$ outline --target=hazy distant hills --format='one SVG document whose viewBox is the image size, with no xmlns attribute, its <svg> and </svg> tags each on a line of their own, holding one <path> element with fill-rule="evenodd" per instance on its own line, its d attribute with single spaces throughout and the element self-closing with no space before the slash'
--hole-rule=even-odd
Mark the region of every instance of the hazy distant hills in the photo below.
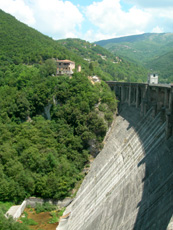
<svg viewBox="0 0 173 230">
<path fill-rule="evenodd" d="M 163 78 L 162 82 L 164 82 L 173 83 L 173 50 L 169 52 L 158 57 L 156 57 L 150 62 L 147 63 L 147 67 L 151 69 L 156 70 L 159 74 L 160 72 L 161 77 Z"/>
<path fill-rule="evenodd" d="M 159 73 L 162 82 L 173 82 L 173 67 L 172 63 L 173 59 L 173 33 L 159 33 L 161 34 L 153 33 L 145 33 L 147 34 L 136 35 L 105 40 L 99 41 L 95 43 L 100 45 L 109 50 L 113 53 L 129 59 L 134 62 L 140 64 L 149 69 L 153 72 L 154 71 Z"/>
<path fill-rule="evenodd" d="M 79 39 L 62 39 L 64 40 L 59 40 L 58 42 L 70 51 L 74 52 L 76 54 L 88 62 L 90 66 L 93 70 L 93 74 L 100 76 L 103 80 L 129 81 L 136 82 L 146 82 L 147 80 L 147 76 L 148 74 L 147 69 L 138 64 L 134 63 L 126 58 L 121 58 L 117 55 L 112 54 L 111 52 L 100 46 L 95 44 L 92 44 L 86 41 Z"/>
<path fill-rule="evenodd" d="M 146 40 L 149 37 L 151 37 L 151 35 L 156 35 L 153 33 L 154 34 L 148 33 L 144 33 L 146 34 L 134 35 L 128 36 L 116 38 L 109 39 L 107 40 L 103 40 L 96 42 L 98 45 L 102 46 L 106 46 L 106 45 L 111 43 L 111 44 L 115 43 L 130 42 L 130 43 L 140 41 Z"/>
</svg>

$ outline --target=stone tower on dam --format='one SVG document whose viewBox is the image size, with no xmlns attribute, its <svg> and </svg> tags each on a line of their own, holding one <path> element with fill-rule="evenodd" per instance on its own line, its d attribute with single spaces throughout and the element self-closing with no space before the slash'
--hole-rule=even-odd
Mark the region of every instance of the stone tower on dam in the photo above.
<svg viewBox="0 0 173 230">
<path fill-rule="evenodd" d="M 117 96 L 120 101 L 118 114 L 107 137 L 105 146 L 94 161 L 88 174 L 84 180 L 73 202 L 68 206 L 60 223 L 57 229 L 60 230 L 173 230 L 173 86 L 167 86 L 129 83 L 111 82 L 107 82 L 110 87 L 115 91 Z"/>
</svg>

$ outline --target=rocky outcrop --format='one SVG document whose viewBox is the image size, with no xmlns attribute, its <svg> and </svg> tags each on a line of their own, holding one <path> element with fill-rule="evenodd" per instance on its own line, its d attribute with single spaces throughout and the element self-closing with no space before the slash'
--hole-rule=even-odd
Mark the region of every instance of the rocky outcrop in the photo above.
<svg viewBox="0 0 173 230">
<path fill-rule="evenodd" d="M 50 111 L 52 106 L 53 105 L 49 103 L 48 105 L 44 107 L 44 114 L 46 119 L 51 120 L 51 116 Z"/>
</svg>

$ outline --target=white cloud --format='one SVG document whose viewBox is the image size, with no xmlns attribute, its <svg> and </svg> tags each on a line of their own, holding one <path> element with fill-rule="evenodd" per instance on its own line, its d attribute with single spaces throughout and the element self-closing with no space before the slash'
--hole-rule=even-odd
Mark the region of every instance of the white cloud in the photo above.
<svg viewBox="0 0 173 230">
<path fill-rule="evenodd" d="M 153 15 L 153 17 L 158 18 L 163 18 L 173 20 L 173 7 L 168 7 L 170 8 L 162 8 L 164 9 L 156 8 L 149 8 L 148 7 L 147 12 Z"/>
<path fill-rule="evenodd" d="M 89 30 L 85 33 L 84 38 L 85 40 L 90 41 L 107 40 L 105 39 L 115 38 L 116 36 L 116 34 L 114 33 L 110 34 L 106 34 L 99 32 L 97 32 L 93 30 Z"/>
<path fill-rule="evenodd" d="M 57 39 L 64 38 L 71 36 L 76 37 L 77 33 L 77 30 L 79 30 L 82 22 L 83 21 L 83 17 L 78 8 L 69 1 L 55 0 L 1 0 L 0 4 L 0 8 L 5 11 L 13 15 L 18 19 L 31 26 L 43 33 L 53 37 Z"/>
<path fill-rule="evenodd" d="M 128 0 L 120 0 L 128 3 L 130 3 L 134 4 L 138 7 L 146 12 L 150 15 L 151 15 L 149 26 L 147 28 L 148 31 L 154 32 L 172 32 L 173 28 L 173 1 L 171 0 Z"/>
<path fill-rule="evenodd" d="M 6 12 L 11 14 L 13 15 L 19 20 L 31 26 L 34 25 L 35 21 L 32 9 L 22 0 L 1 0 L 0 3 L 0 8 Z"/>
<path fill-rule="evenodd" d="M 153 28 L 152 32 L 155 33 L 163 33 L 163 28 L 160 28 L 159 26 L 155 26 L 157 27 Z"/>
<path fill-rule="evenodd" d="M 35 0 L 37 1 L 32 0 L 33 7 L 35 15 L 36 21 L 36 23 L 35 28 L 39 29 L 42 33 L 49 34 L 57 38 L 57 39 L 62 38 L 68 37 L 76 34 L 77 32 L 77 28 L 80 28 L 83 18 L 82 14 L 79 12 L 78 8 L 71 3 L 72 2 L 66 1 L 65 2 L 58 0 Z"/>
<path fill-rule="evenodd" d="M 172 7 L 173 5 L 173 1 L 171 0 L 122 0 L 128 3 L 135 4 L 135 5 L 147 8 L 162 8 L 162 9 L 166 7 Z"/>
<path fill-rule="evenodd" d="M 173 32 L 172 30 L 173 28 L 173 7 L 168 7 L 170 8 L 149 8 L 145 10 L 148 12 L 151 16 L 152 14 L 152 18 L 150 22 L 149 31 L 154 32 L 158 32 L 156 33 L 163 32 Z"/>
<path fill-rule="evenodd" d="M 0 8 L 8 13 L 12 14 L 19 20 L 33 27 L 44 34 L 53 37 L 54 39 L 58 39 L 70 37 L 79 37 L 90 41 L 94 41 L 135 34 L 140 34 L 146 32 L 172 32 L 173 18 L 173 0 L 96 0 L 89 0 L 84 3 L 78 2 L 82 5 L 77 4 L 76 7 L 72 2 L 74 0 L 0 0 Z M 135 5 L 127 5 L 125 3 L 132 3 Z M 86 5 L 90 3 L 91 2 L 93 3 L 87 6 Z"/>
<path fill-rule="evenodd" d="M 151 18 L 150 14 L 146 12 L 141 10 L 134 6 L 127 12 L 123 11 L 120 4 L 120 0 L 104 0 L 100 2 L 95 2 L 86 8 L 86 15 L 89 20 L 96 26 L 100 29 L 96 32 L 107 35 L 117 35 L 115 36 L 134 34 L 138 34 L 143 32 L 147 26 Z"/>
</svg>

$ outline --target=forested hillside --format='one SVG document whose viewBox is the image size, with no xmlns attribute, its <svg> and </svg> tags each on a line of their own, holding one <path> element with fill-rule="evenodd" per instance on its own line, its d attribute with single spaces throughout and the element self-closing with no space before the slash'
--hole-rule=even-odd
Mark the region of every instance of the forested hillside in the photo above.
<svg viewBox="0 0 173 230">
<path fill-rule="evenodd" d="M 0 40 L 1 44 L 0 49 L 1 53 L 0 54 L 0 61 L 6 62 L 6 64 L 14 63 L 15 64 L 24 63 L 29 64 L 37 62 L 38 63 L 49 58 L 59 56 L 59 58 L 65 58 L 68 53 L 64 48 L 55 44 L 53 40 L 46 36 L 44 36 L 40 33 L 22 23 L 21 23 L 12 16 L 0 10 Z"/>
<path fill-rule="evenodd" d="M 89 145 L 89 140 L 94 140 L 97 145 L 102 142 L 107 129 L 107 125 L 102 118 L 99 118 L 95 106 L 100 100 L 107 109 L 104 117 L 111 123 L 112 113 L 116 107 L 115 98 L 104 83 L 94 86 L 85 76 L 78 74 L 74 75 L 73 78 L 63 77 L 59 78 L 48 76 L 42 77 L 36 67 L 28 67 L 20 65 L 11 70 L 11 72 L 4 76 L 4 81 L 0 88 L 0 128 L 1 132 L 0 141 L 0 173 L 1 177 L 0 188 L 0 194 L 1 200 L 13 200 L 17 201 L 32 195 L 61 199 L 69 195 L 76 182 L 81 179 L 80 171 L 88 161 Z M 47 105 L 51 105 L 51 120 L 46 119 L 44 109 Z"/>
<path fill-rule="evenodd" d="M 96 74 L 94 75 L 99 75 L 100 78 L 104 80 L 132 81 L 139 82 L 145 82 L 147 79 L 147 70 L 137 65 L 111 54 L 111 53 L 99 46 L 95 46 L 89 42 L 83 41 L 79 39 L 70 39 L 57 41 L 57 42 L 48 37 L 43 35 L 37 31 L 21 23 L 12 16 L 0 10 L 0 40 L 1 44 L 0 49 L 0 59 L 1 65 L 18 64 L 23 63 L 27 64 L 32 64 L 37 63 L 42 64 L 46 60 L 50 58 L 66 59 L 70 59 L 76 62 L 76 67 L 79 63 L 82 67 L 82 71 L 89 75 Z M 92 63 L 90 66 L 90 62 Z"/>
<path fill-rule="evenodd" d="M 11 64 L 17 64 L 24 63 L 28 65 L 37 63 L 40 64 L 44 63 L 44 61 L 50 58 L 67 59 L 71 59 L 76 62 L 76 65 L 81 64 L 84 70 L 88 68 L 88 63 L 80 59 L 80 57 L 71 52 L 67 49 L 60 45 L 52 39 L 31 28 L 15 19 L 14 17 L 0 10 L 0 58 L 1 70 L 3 66 L 8 66 Z"/>
<path fill-rule="evenodd" d="M 147 80 L 147 73 L 148 73 L 146 69 L 137 64 L 135 64 L 123 58 L 120 58 L 117 54 L 113 54 L 100 46 L 95 44 L 92 44 L 83 40 L 77 39 L 63 39 L 65 40 L 60 40 L 57 42 L 73 52 L 81 57 L 81 58 L 89 63 L 90 70 L 90 74 L 98 75 L 99 76 L 104 80 L 126 81 L 137 82 L 146 82 Z"/>
<path fill-rule="evenodd" d="M 90 153 L 91 141 L 97 150 L 102 149 L 102 142 L 107 130 L 113 119 L 113 113 L 116 108 L 116 100 L 114 95 L 110 90 L 106 83 L 102 82 L 93 85 L 88 78 L 89 64 L 78 56 L 51 39 L 30 28 L 4 12 L 0 10 L 0 67 L 0 149 L 0 200 L 17 202 L 22 200 L 26 197 L 35 196 L 59 199 L 69 196 L 76 183 L 82 179 L 83 175 L 81 172 L 84 166 L 88 161 L 88 157 Z M 55 76 L 56 70 L 56 64 L 54 59 L 70 59 L 83 66 L 83 72 L 74 74 L 71 78 L 68 76 L 63 76 L 59 77 Z"/>
<path fill-rule="evenodd" d="M 167 83 L 173 82 L 173 68 L 172 64 L 173 46 L 173 33 L 163 33 L 159 34 L 151 33 L 146 34 L 136 35 L 124 37 L 106 40 L 100 41 L 95 43 L 105 47 L 114 54 L 118 55 L 122 57 L 127 58 L 135 63 L 140 64 L 146 68 L 151 72 L 156 72 L 159 74 L 159 78 L 160 82 Z"/>
<path fill-rule="evenodd" d="M 89 162 L 89 155 L 95 150 L 94 155 L 102 148 L 102 141 L 113 119 L 113 114 L 116 109 L 116 99 L 114 94 L 110 90 L 106 83 L 102 81 L 94 84 L 88 78 L 88 76 L 98 75 L 101 79 L 112 80 L 129 80 L 140 81 L 146 78 L 145 70 L 140 68 L 114 56 L 102 48 L 80 40 L 55 41 L 20 22 L 10 15 L 0 10 L 0 129 L 0 201 L 5 202 L 10 201 L 14 203 L 20 202 L 25 198 L 31 196 L 36 196 L 46 198 L 62 199 L 67 196 L 71 196 L 75 185 L 81 181 L 84 176 L 83 169 Z M 82 73 L 74 73 L 73 77 L 65 76 L 56 77 L 56 64 L 55 59 L 69 59 L 82 66 Z M 25 226 L 15 223 L 11 219 L 8 222 L 3 215 L 1 203 L 0 204 L 0 229 L 4 230 L 8 229 L 12 230 L 25 229 Z"/>
<path fill-rule="evenodd" d="M 173 83 L 173 67 L 172 63 L 173 59 L 173 48 L 172 51 L 168 52 L 167 53 L 154 58 L 147 64 L 149 68 L 154 70 L 159 73 L 161 77 L 160 82 L 167 83 Z"/>
</svg>

